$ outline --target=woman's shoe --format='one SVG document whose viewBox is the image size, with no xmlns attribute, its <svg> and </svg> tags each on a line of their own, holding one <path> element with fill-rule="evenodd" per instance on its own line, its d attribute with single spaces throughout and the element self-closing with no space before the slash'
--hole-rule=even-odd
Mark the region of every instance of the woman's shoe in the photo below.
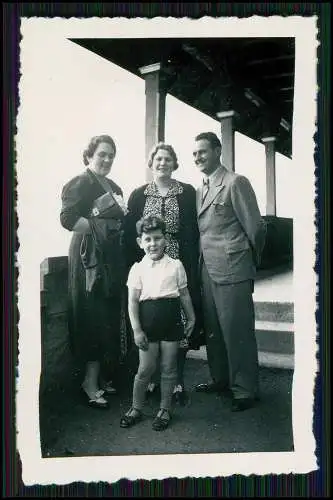
<svg viewBox="0 0 333 500">
<path fill-rule="evenodd" d="M 132 407 L 120 420 L 120 427 L 124 428 L 128 428 L 131 427 L 136 424 L 142 420 L 142 412 Z M 135 412 L 134 416 L 130 413 Z"/>
<path fill-rule="evenodd" d="M 165 430 L 168 426 L 170 422 L 171 418 L 170 412 L 168 410 L 164 409 L 160 409 L 158 413 L 153 421 L 152 426 L 153 430 L 157 431 L 161 431 Z"/>
<path fill-rule="evenodd" d="M 84 398 L 87 405 L 92 408 L 104 409 L 108 409 L 109 408 L 109 404 L 107 400 L 103 397 L 104 392 L 103 390 L 99 390 L 95 393 L 94 397 L 90 397 L 87 393 L 83 387 L 81 387 L 81 392 Z"/>
<path fill-rule="evenodd" d="M 117 390 L 113 385 L 112 381 L 108 381 L 110 382 L 106 382 L 103 386 L 103 390 L 104 390 L 106 394 L 111 395 L 117 394 Z"/>
</svg>

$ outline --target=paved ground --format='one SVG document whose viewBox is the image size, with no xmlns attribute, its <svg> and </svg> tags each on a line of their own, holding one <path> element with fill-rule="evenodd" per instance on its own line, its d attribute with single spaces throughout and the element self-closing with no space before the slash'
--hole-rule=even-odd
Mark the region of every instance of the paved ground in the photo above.
<svg viewBox="0 0 333 500">
<path fill-rule="evenodd" d="M 192 391 L 195 384 L 209 379 L 207 361 L 188 358 L 186 366 L 186 382 L 189 392 L 189 400 L 187 405 L 183 407 L 175 405 L 173 423 L 165 432 L 156 432 L 151 429 L 152 420 L 158 408 L 158 400 L 148 400 L 145 410 L 145 417 L 142 422 L 129 430 L 120 428 L 119 421 L 121 414 L 128 409 L 130 402 L 130 388 L 124 389 L 120 395 L 110 397 L 111 405 L 109 410 L 97 410 L 84 406 L 76 389 L 76 380 L 66 390 L 62 389 L 53 390 L 43 397 L 40 406 L 40 425 L 43 457 L 83 456 L 145 454 L 192 453 L 261 452 L 293 451 L 291 404 L 292 371 L 260 367 L 261 400 L 256 407 L 240 413 L 230 413 L 230 400 L 213 395 L 201 394 Z"/>
</svg>

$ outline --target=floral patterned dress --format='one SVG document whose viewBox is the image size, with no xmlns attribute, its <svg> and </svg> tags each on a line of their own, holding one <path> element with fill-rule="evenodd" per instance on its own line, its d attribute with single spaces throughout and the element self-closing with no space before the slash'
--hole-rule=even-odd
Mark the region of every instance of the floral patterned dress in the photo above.
<svg viewBox="0 0 333 500">
<path fill-rule="evenodd" d="M 174 179 L 166 195 L 162 196 L 159 192 L 155 183 L 153 182 L 147 185 L 144 193 L 146 197 L 145 208 L 144 206 L 143 216 L 158 216 L 164 219 L 166 226 L 166 239 L 167 243 L 165 253 L 172 258 L 179 259 L 179 244 L 178 240 L 179 228 L 179 209 L 177 196 L 183 192 L 182 186 Z"/>
</svg>

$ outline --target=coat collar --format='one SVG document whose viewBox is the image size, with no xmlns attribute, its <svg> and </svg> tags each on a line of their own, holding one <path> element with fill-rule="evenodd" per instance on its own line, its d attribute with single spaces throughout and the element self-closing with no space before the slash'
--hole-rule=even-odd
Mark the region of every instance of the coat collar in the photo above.
<svg viewBox="0 0 333 500">
<path fill-rule="evenodd" d="M 177 180 L 173 179 L 172 180 L 170 187 L 166 196 L 168 197 L 171 196 L 176 196 L 183 193 L 183 188 Z M 161 197 L 161 196 L 156 185 L 154 181 L 153 181 L 147 185 L 145 189 L 144 193 L 146 196 L 150 196 Z"/>
</svg>

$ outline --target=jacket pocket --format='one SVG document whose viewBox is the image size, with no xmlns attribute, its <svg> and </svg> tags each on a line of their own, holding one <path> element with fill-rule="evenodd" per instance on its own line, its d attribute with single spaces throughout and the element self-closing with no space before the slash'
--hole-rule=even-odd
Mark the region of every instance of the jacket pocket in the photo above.
<svg viewBox="0 0 333 500">
<path fill-rule="evenodd" d="M 214 208 L 216 214 L 224 214 L 226 210 L 227 208 L 228 210 L 228 206 L 225 202 L 221 201 L 221 202 L 214 201 L 212 204 Z"/>
<path fill-rule="evenodd" d="M 231 273 L 239 275 L 244 275 L 248 274 L 252 261 L 252 254 L 249 242 L 245 240 L 241 242 L 229 243 L 225 249 L 227 256 L 228 263 Z"/>
</svg>

